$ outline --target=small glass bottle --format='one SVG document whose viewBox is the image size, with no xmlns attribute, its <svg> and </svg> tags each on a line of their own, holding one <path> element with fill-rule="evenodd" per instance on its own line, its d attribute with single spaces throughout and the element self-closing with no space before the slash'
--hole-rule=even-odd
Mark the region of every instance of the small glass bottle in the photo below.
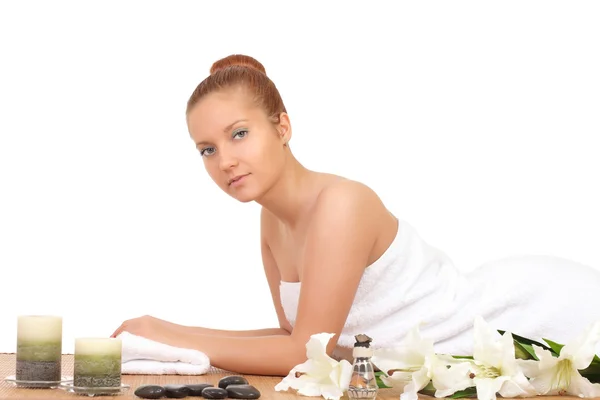
<svg viewBox="0 0 600 400">
<path fill-rule="evenodd" d="M 378 388 L 373 365 L 371 361 L 372 353 L 370 346 L 371 338 L 363 333 L 355 336 L 356 341 L 353 350 L 353 370 L 347 394 L 349 399 L 375 399 L 377 396 Z"/>
</svg>

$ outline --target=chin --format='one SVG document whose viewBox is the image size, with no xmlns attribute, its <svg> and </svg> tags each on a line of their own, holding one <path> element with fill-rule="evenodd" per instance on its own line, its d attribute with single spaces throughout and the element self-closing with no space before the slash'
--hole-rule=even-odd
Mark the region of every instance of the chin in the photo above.
<svg viewBox="0 0 600 400">
<path fill-rule="evenodd" d="M 246 203 L 251 202 L 257 199 L 255 197 L 239 196 L 233 196 L 235 199 L 242 203 Z"/>
<path fill-rule="evenodd" d="M 246 190 L 237 191 L 227 193 L 232 197 L 242 203 L 246 203 L 254 201 L 256 201 L 259 196 L 258 194 L 252 191 L 246 189 Z"/>
<path fill-rule="evenodd" d="M 258 184 L 255 182 L 248 182 L 243 186 L 236 188 L 225 187 L 223 188 L 228 195 L 242 203 L 246 203 L 254 201 L 260 201 L 269 190 L 270 189 L 263 186 L 265 185 Z"/>
</svg>

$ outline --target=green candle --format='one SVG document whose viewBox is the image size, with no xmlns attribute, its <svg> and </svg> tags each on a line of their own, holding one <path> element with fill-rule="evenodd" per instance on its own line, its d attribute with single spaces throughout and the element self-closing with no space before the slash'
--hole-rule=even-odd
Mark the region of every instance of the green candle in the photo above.
<svg viewBox="0 0 600 400">
<path fill-rule="evenodd" d="M 41 315 L 18 316 L 17 329 L 16 381 L 38 382 L 42 383 L 27 385 L 34 386 L 49 386 L 60 381 L 61 377 L 62 331 L 62 317 Z M 46 385 L 42 382 L 49 382 Z"/>
<path fill-rule="evenodd" d="M 119 388 L 121 383 L 122 344 L 120 339 L 114 338 L 77 338 L 75 342 L 74 367 L 74 386 L 77 388 Z"/>
</svg>

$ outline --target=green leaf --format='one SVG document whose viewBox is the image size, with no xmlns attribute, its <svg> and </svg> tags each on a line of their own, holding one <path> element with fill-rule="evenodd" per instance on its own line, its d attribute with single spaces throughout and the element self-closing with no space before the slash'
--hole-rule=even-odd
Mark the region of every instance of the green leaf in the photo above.
<svg viewBox="0 0 600 400">
<path fill-rule="evenodd" d="M 381 375 L 386 375 L 382 372 L 384 371 L 376 371 L 375 374 L 377 384 L 379 388 L 389 388 L 389 386 L 385 385 L 385 384 L 381 379 Z"/>
<path fill-rule="evenodd" d="M 590 374 L 599 374 L 600 376 L 600 365 L 596 364 L 589 364 L 591 365 L 582 370 L 579 370 L 579 371 L 582 375 L 583 373 Z"/>
<path fill-rule="evenodd" d="M 516 340 L 513 341 L 514 344 L 515 350 L 515 358 L 526 360 L 532 359 L 537 360 L 539 360 L 538 359 L 532 346 L 528 344 L 520 343 Z"/>
<path fill-rule="evenodd" d="M 452 398 L 456 399 L 460 398 L 477 397 L 476 387 L 471 387 L 464 390 L 458 391 L 452 395 L 445 398 Z M 431 381 L 426 387 L 419 391 L 419 394 L 428 395 L 426 396 L 435 397 L 436 390 Z"/>
<path fill-rule="evenodd" d="M 431 381 L 430 381 L 423 389 L 418 392 L 421 394 L 423 394 L 431 397 L 435 397 L 435 394 L 436 390 Z"/>
<path fill-rule="evenodd" d="M 474 359 L 473 356 L 466 356 L 456 355 L 452 355 L 453 358 L 458 359 L 469 359 L 473 360 Z"/>
<path fill-rule="evenodd" d="M 591 365 L 584 369 L 579 371 L 581 375 L 587 378 L 595 383 L 597 383 L 600 378 L 600 365 L 596 364 L 591 364 Z"/>
<path fill-rule="evenodd" d="M 548 339 L 544 338 L 542 339 L 546 342 L 547 342 L 550 347 L 552 352 L 558 357 L 560 353 L 561 349 L 565 346 L 563 344 L 559 344 Z"/>
<path fill-rule="evenodd" d="M 546 345 L 528 338 L 518 335 L 515 334 L 511 332 L 514 341 L 516 341 L 520 344 L 523 345 L 527 345 L 531 346 L 535 344 L 536 345 L 552 352 L 554 351 L 551 348 Z M 502 330 L 498 330 L 498 332 L 502 335 L 506 332 Z"/>
<path fill-rule="evenodd" d="M 600 374 L 594 374 L 596 373 L 589 374 L 582 372 L 586 370 L 579 371 L 583 377 L 588 379 L 591 383 L 600 383 Z"/>
<path fill-rule="evenodd" d="M 464 390 L 455 392 L 454 394 L 448 397 L 449 398 L 455 399 L 462 398 L 466 398 L 477 397 L 477 392 L 476 387 L 471 387 Z"/>
<path fill-rule="evenodd" d="M 579 371 L 582 376 L 586 378 L 591 382 L 594 383 L 600 383 L 600 364 L 599 364 L 594 360 L 587 368 L 580 370 Z"/>
<path fill-rule="evenodd" d="M 593 359 L 592 360 L 591 365 L 600 365 L 600 357 L 598 355 L 594 355 Z"/>
</svg>

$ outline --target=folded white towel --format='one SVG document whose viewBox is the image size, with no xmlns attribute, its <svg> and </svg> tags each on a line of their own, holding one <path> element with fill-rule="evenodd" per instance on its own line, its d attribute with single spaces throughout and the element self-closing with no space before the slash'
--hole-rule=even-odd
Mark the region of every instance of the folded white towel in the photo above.
<svg viewBox="0 0 600 400">
<path fill-rule="evenodd" d="M 153 375 L 168 374 L 191 375 L 199 375 L 206 374 L 210 368 L 210 361 L 207 355 L 197 350 L 180 348 L 168 345 L 126 332 L 123 332 L 117 336 L 122 342 L 122 374 L 142 374 Z"/>
<path fill-rule="evenodd" d="M 122 363 L 122 374 L 134 375 L 138 374 L 143 375 L 202 375 L 207 373 L 210 367 L 203 365 L 197 365 L 180 362 L 167 362 L 148 360 L 133 360 Z"/>
</svg>

